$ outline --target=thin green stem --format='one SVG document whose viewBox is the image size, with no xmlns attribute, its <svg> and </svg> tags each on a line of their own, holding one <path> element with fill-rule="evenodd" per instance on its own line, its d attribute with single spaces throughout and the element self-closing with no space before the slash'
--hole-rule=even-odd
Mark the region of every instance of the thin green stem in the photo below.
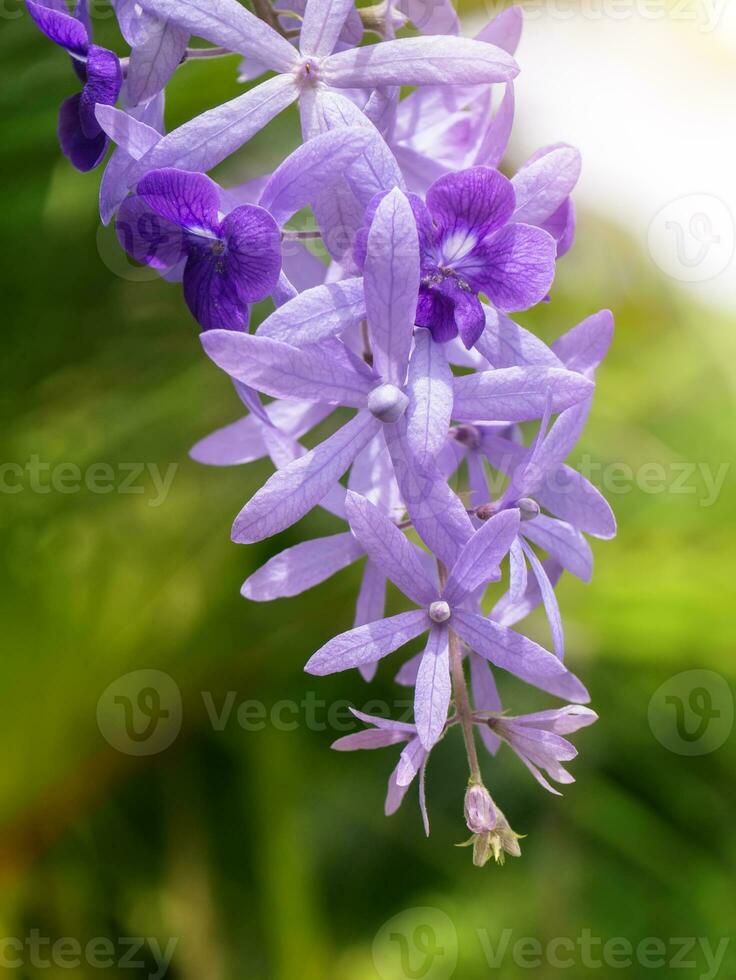
<svg viewBox="0 0 736 980">
<path fill-rule="evenodd" d="M 468 692 L 459 637 L 450 625 L 448 632 L 449 654 L 451 675 L 457 720 L 461 725 L 472 782 L 482 783 L 482 779 L 474 734 L 473 713 Z M 445 586 L 447 579 L 447 570 L 443 563 L 438 561 L 438 567 L 441 589 Z"/>
</svg>

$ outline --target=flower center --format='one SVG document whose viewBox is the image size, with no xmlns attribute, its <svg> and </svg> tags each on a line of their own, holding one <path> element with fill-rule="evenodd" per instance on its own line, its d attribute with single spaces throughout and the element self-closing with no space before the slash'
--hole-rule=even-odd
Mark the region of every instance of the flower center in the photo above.
<svg viewBox="0 0 736 980">
<path fill-rule="evenodd" d="M 370 413 L 376 418 L 385 423 L 394 423 L 404 415 L 409 402 L 408 396 L 393 384 L 386 383 L 380 385 L 369 394 L 367 406 Z"/>
<path fill-rule="evenodd" d="M 445 623 L 451 618 L 452 612 L 449 603 L 443 600 L 439 600 L 431 603 L 429 610 L 429 616 L 432 621 L 439 624 Z"/>
<path fill-rule="evenodd" d="M 315 84 L 319 79 L 319 63 L 313 58 L 308 58 L 296 66 L 295 72 L 298 80 L 305 84 Z"/>
</svg>

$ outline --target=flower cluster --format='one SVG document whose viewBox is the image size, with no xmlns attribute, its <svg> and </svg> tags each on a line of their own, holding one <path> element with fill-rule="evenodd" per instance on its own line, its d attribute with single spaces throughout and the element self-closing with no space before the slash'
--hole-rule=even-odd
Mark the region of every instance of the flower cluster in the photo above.
<svg viewBox="0 0 736 980">
<path fill-rule="evenodd" d="M 590 412 L 597 369 L 612 339 L 610 312 L 598 312 L 547 345 L 509 316 L 551 301 L 556 267 L 575 239 L 575 213 L 571 197 L 580 173 L 579 153 L 563 143 L 543 148 L 514 173 L 501 172 L 514 117 L 521 10 L 510 7 L 474 38 L 464 38 L 449 0 L 386 0 L 372 7 L 356 7 L 353 0 L 253 0 L 253 12 L 236 0 L 113 0 L 121 32 L 131 51 L 123 58 L 95 45 L 85 0 L 25 0 L 38 27 L 70 56 L 83 90 L 62 105 L 59 133 L 63 150 L 77 168 L 91 171 L 115 143 L 101 182 L 100 209 L 129 255 L 183 286 L 184 300 L 200 327 L 205 354 L 232 379 L 248 414 L 195 445 L 191 455 L 204 464 L 230 466 L 270 457 L 276 470 L 236 516 L 233 540 L 253 544 L 287 529 L 319 505 L 343 523 L 344 531 L 287 548 L 247 578 L 242 595 L 259 603 L 298 594 L 357 562 L 364 564 L 352 628 L 325 643 L 306 663 L 308 673 L 322 675 L 358 668 L 368 682 L 380 661 L 422 636 L 422 650 L 398 667 L 396 682 L 413 688 L 414 723 L 354 713 L 367 727 L 334 743 L 338 751 L 399 746 L 399 760 L 389 780 L 386 813 L 395 812 L 416 776 L 426 831 L 425 773 L 434 747 L 454 728 L 462 735 L 469 771 L 464 813 L 476 864 L 520 853 L 519 838 L 483 783 L 479 744 L 493 757 L 505 742 L 545 789 L 573 781 L 564 766 L 577 752 L 565 736 L 596 720 L 585 687 L 564 663 L 564 631 L 555 589 L 564 571 L 587 582 L 593 569 L 586 534 L 605 539 L 615 535 L 614 515 L 598 491 L 566 463 Z M 163 112 L 164 86 L 189 59 L 239 55 L 237 81 L 259 84 L 166 133 Z M 298 103 L 302 142 L 273 173 L 228 188 L 207 176 L 291 104 Z M 495 676 L 506 672 L 566 703 L 554 709 L 514 717 L 502 707 Z M 549 650 L 514 628 L 540 606 L 549 628 Z M 300 440 L 339 409 L 331 435 L 307 451 Z M 385 616 L 388 581 L 412 604 L 408 611 Z M 274 310 L 251 331 L 251 306 L 270 297 Z M 315 227 L 296 229 L 306 212 Z"/>
</svg>

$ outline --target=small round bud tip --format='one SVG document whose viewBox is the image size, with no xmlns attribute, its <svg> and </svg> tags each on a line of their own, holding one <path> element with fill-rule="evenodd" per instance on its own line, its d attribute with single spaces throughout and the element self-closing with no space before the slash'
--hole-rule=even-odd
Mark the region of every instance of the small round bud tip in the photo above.
<svg viewBox="0 0 736 980">
<path fill-rule="evenodd" d="M 436 623 L 441 624 L 447 622 L 451 617 L 452 612 L 449 603 L 443 600 L 432 602 L 429 608 L 429 615 L 431 620 Z"/>
<path fill-rule="evenodd" d="M 526 497 L 519 500 L 517 506 L 520 512 L 521 521 L 531 521 L 540 515 L 540 506 L 534 499 Z"/>
<path fill-rule="evenodd" d="M 368 398 L 368 409 L 373 416 L 383 422 L 390 423 L 396 422 L 404 415 L 409 402 L 408 396 L 395 385 L 387 383 L 379 386 L 371 392 Z"/>
</svg>

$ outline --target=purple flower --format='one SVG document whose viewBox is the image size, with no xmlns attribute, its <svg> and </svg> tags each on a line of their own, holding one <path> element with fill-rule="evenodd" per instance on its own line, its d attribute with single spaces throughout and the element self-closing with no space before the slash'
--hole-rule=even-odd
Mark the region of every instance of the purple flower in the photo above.
<svg viewBox="0 0 736 980">
<path fill-rule="evenodd" d="M 204 330 L 218 329 L 242 330 L 247 328 L 250 304 L 262 300 L 271 293 L 277 283 L 281 267 L 280 231 L 271 215 L 261 207 L 244 205 L 224 215 L 220 212 L 221 198 L 219 187 L 205 175 L 176 170 L 160 170 L 148 174 L 138 185 L 136 194 L 126 200 L 120 210 L 117 222 L 118 235 L 125 250 L 138 261 L 165 272 L 181 269 L 185 299 L 193 315 Z"/>
<path fill-rule="evenodd" d="M 105 156 L 109 141 L 96 119 L 95 108 L 97 104 L 114 105 L 119 96 L 123 78 L 120 63 L 115 53 L 91 43 L 89 20 L 84 0 L 78 4 L 73 15 L 68 12 L 65 0 L 26 0 L 27 9 L 39 29 L 70 55 L 74 69 L 83 86 L 81 93 L 66 99 L 60 107 L 58 132 L 61 148 L 75 168 L 86 173 L 97 167 Z"/>
<path fill-rule="evenodd" d="M 430 832 L 425 795 L 425 775 L 429 754 L 422 744 L 415 725 L 404 723 L 366 714 L 351 708 L 352 713 L 359 719 L 373 727 L 338 739 L 332 744 L 332 748 L 338 751 L 349 751 L 380 748 L 397 744 L 406 743 L 398 762 L 389 779 L 388 791 L 385 803 L 385 814 L 389 816 L 396 812 L 402 803 L 407 791 L 417 774 L 419 775 L 419 801 L 425 832 L 428 837 Z"/>
<path fill-rule="evenodd" d="M 555 272 L 556 245 L 551 235 L 543 229 L 515 221 L 516 197 L 512 183 L 498 171 L 487 167 L 474 167 L 461 172 L 448 174 L 435 181 L 427 192 L 426 205 L 413 194 L 411 200 L 419 232 L 422 276 L 416 314 L 416 325 L 429 328 L 435 341 L 444 343 L 459 335 L 467 349 L 475 344 L 485 329 L 486 315 L 478 294 L 485 293 L 495 308 L 502 311 L 525 310 L 538 303 L 548 294 Z M 358 236 L 355 249 L 356 262 L 362 266 L 365 236 Z"/>
<path fill-rule="evenodd" d="M 173 166 L 206 172 L 230 155 L 294 101 L 299 101 L 305 139 L 333 126 L 323 117 L 336 104 L 348 112 L 356 106 L 333 89 L 349 90 L 387 86 L 435 84 L 481 84 L 512 79 L 519 72 L 515 60 L 492 44 L 459 37 L 421 37 L 403 38 L 343 51 L 334 51 L 348 16 L 354 5 L 353 0 L 306 0 L 298 51 L 287 40 L 235 0 L 143 0 L 142 7 L 161 21 L 171 21 L 190 33 L 236 52 L 277 73 L 249 92 L 188 122 L 165 138 L 141 163 L 136 179 L 149 169 Z"/>
<path fill-rule="evenodd" d="M 415 721 L 421 742 L 427 750 L 436 743 L 445 726 L 451 693 L 448 640 L 449 627 L 475 652 L 497 666 L 546 691 L 579 702 L 589 700 L 584 686 L 551 654 L 533 642 L 467 608 L 467 602 L 477 590 L 500 577 L 499 566 L 518 530 L 519 512 L 507 511 L 488 521 L 463 545 L 442 589 L 427 574 L 403 533 L 368 501 L 350 492 L 345 505 L 352 531 L 371 559 L 397 587 L 421 608 L 352 629 L 328 642 L 311 657 L 305 668 L 309 673 L 321 676 L 375 662 L 424 633 L 430 633 L 417 675 L 415 690 Z"/>
<path fill-rule="evenodd" d="M 551 778 L 562 784 L 574 783 L 574 777 L 561 765 L 577 757 L 577 749 L 562 735 L 572 733 L 595 722 L 599 716 L 590 709 L 577 705 L 569 705 L 562 708 L 514 717 L 503 716 L 488 718 L 487 723 L 494 733 L 507 742 L 543 787 L 555 795 L 560 795 L 559 791 L 552 787 L 540 770 L 546 771 Z"/>
</svg>

